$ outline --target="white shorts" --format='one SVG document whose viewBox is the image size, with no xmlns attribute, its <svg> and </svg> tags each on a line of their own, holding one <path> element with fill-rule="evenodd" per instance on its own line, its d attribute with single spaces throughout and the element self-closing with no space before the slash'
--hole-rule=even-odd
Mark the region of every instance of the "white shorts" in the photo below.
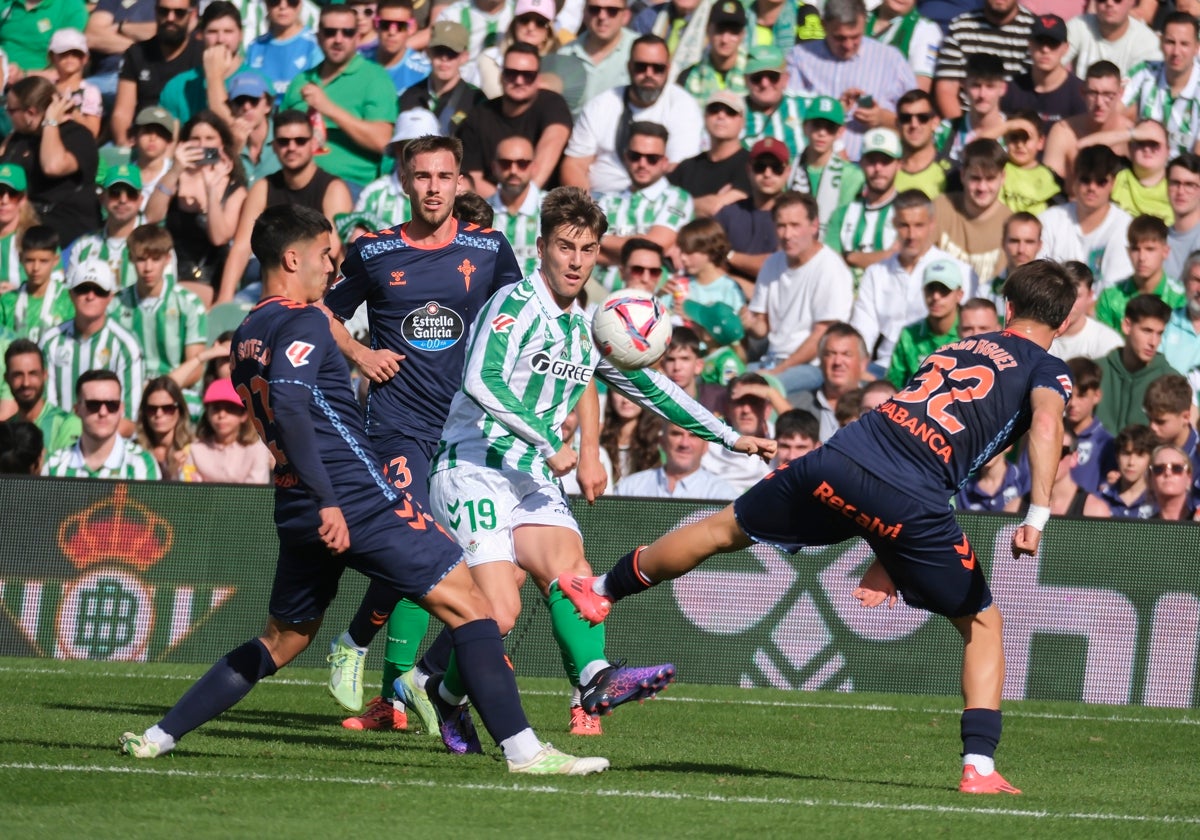
<svg viewBox="0 0 1200 840">
<path fill-rule="evenodd" d="M 431 478 L 429 490 L 431 511 L 436 520 L 448 531 L 462 549 L 469 567 L 500 561 L 516 562 L 512 536 L 515 529 L 524 525 L 547 525 L 568 528 L 579 534 L 579 528 L 559 484 L 520 471 L 483 468 L 470 464 L 461 464 L 448 470 L 437 471 Z"/>
</svg>

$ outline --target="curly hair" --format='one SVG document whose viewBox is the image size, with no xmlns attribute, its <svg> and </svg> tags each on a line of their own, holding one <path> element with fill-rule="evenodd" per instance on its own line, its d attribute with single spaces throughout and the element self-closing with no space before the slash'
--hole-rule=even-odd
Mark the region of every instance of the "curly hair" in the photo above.
<svg viewBox="0 0 1200 840">
<path fill-rule="evenodd" d="M 600 436 L 600 445 L 609 455 L 612 467 L 612 480 L 614 484 L 625 474 L 621 468 L 621 456 L 620 439 L 622 430 L 628 423 L 633 425 L 632 435 L 627 453 L 630 474 L 659 466 L 662 460 L 659 444 L 662 422 L 659 417 L 643 408 L 635 418 L 623 421 L 617 415 L 613 402 L 616 391 L 610 390 L 607 397 L 605 420 Z"/>
</svg>

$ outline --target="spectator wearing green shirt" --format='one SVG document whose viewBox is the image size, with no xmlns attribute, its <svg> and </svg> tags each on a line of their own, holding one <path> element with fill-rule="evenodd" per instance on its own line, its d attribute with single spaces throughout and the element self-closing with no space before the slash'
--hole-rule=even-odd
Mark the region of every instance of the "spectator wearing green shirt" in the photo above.
<svg viewBox="0 0 1200 840">
<path fill-rule="evenodd" d="M 212 110 L 225 120 L 232 119 L 226 100 L 225 81 L 245 67 L 241 52 L 243 31 L 242 18 L 236 6 L 225 0 L 212 0 L 200 18 L 200 28 L 205 46 L 202 66 L 182 72 L 165 85 L 160 96 L 160 104 L 181 123 L 188 123 L 197 112 L 207 109 Z"/>
<path fill-rule="evenodd" d="M 835 153 L 835 143 L 845 135 L 845 118 L 843 104 L 831 97 L 820 96 L 814 99 L 806 110 L 803 129 L 807 143 L 794 168 L 788 188 L 813 195 L 817 201 L 821 237 L 823 238 L 832 217 L 838 209 L 854 201 L 865 184 L 865 177 L 860 167 Z"/>
<path fill-rule="evenodd" d="M 1145 392 L 1152 381 L 1165 374 L 1177 373 L 1159 351 L 1164 330 L 1171 314 L 1171 308 L 1155 295 L 1141 293 L 1128 302 L 1122 324 L 1125 343 L 1097 360 L 1102 372 L 1103 392 L 1095 415 L 1106 429 L 1123 429 L 1132 424 L 1148 424 L 1148 419 L 1143 406 Z"/>
<path fill-rule="evenodd" d="M 38 0 L 34 2 L 10 2 L 5 5 L 3 23 L 0 27 L 0 47 L 7 56 L 10 63 L 16 65 L 27 73 L 47 68 L 49 43 L 54 32 L 66 28 L 72 28 L 82 32 L 88 24 L 88 10 L 83 0 Z"/>
<path fill-rule="evenodd" d="M 4 378 L 5 385 L 10 390 L 18 410 L 8 422 L 28 421 L 36 425 L 41 431 L 46 452 L 51 452 L 71 446 L 81 435 L 81 421 L 78 415 L 64 411 L 45 400 L 46 373 L 44 355 L 36 343 L 24 338 L 17 338 L 10 343 L 4 354 L 5 365 Z"/>
<path fill-rule="evenodd" d="M 32 225 L 21 235 L 20 258 L 24 281 L 19 287 L 0 296 L 0 327 L 10 329 L 19 336 L 39 341 L 44 333 L 58 324 L 71 319 L 75 314 L 74 304 L 66 287 L 61 268 L 60 239 L 55 229 L 42 225 Z"/>
<path fill-rule="evenodd" d="M 319 116 L 326 133 L 323 145 L 329 150 L 320 163 L 323 169 L 347 182 L 355 200 L 364 186 L 380 175 L 384 152 L 391 139 L 393 126 L 398 116 L 398 103 L 394 86 L 386 70 L 360 56 L 356 49 L 356 17 L 354 11 L 343 5 L 326 6 L 321 13 L 317 39 L 325 59 L 317 66 L 297 74 L 280 104 L 281 110 L 294 108 Z"/>
<path fill-rule="evenodd" d="M 964 279 L 958 262 L 947 259 L 939 259 L 930 263 L 923 273 L 923 293 L 928 314 L 924 319 L 908 325 L 902 329 L 891 358 L 887 379 L 898 388 L 903 389 L 929 354 L 945 344 L 958 339 L 959 307 L 962 301 Z"/>
<path fill-rule="evenodd" d="M 1128 251 L 1133 270 L 1131 277 L 1103 291 L 1097 300 L 1095 316 L 1098 321 L 1117 330 L 1121 330 L 1127 302 L 1138 294 L 1152 294 L 1160 298 L 1173 309 L 1185 306 L 1186 300 L 1176 281 L 1166 275 L 1163 266 L 1169 253 L 1167 225 L 1155 216 L 1143 215 L 1131 221 L 1127 234 Z"/>
</svg>

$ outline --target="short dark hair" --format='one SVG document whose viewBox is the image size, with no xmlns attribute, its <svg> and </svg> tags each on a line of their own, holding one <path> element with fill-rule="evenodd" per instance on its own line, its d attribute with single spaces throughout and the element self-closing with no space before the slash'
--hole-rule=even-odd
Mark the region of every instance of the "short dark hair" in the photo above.
<svg viewBox="0 0 1200 840">
<path fill-rule="evenodd" d="M 981 53 L 973 52 L 966 57 L 965 68 L 965 78 L 969 79 L 974 78 L 984 81 L 994 81 L 1006 79 L 1007 75 L 1003 60 L 999 55 L 988 53 Z"/>
<path fill-rule="evenodd" d="M 1081 393 L 1100 387 L 1103 379 L 1103 370 L 1093 359 L 1083 356 L 1079 356 L 1066 360 L 1074 388 L 1074 393 Z"/>
<path fill-rule="evenodd" d="M 1122 72 L 1116 64 L 1107 60 L 1101 60 L 1094 63 L 1087 68 L 1084 79 L 1114 78 L 1120 81 L 1122 77 Z"/>
<path fill-rule="evenodd" d="M 303 125 L 309 128 L 311 136 L 312 128 L 309 117 L 306 113 L 294 108 L 290 108 L 278 112 L 273 118 L 272 123 L 274 132 L 278 132 L 281 128 L 291 125 Z"/>
<path fill-rule="evenodd" d="M 1172 167 L 1180 167 L 1194 174 L 1200 175 L 1200 157 L 1192 152 L 1183 152 L 1168 162 L 1167 167 L 1168 177 Z"/>
<path fill-rule="evenodd" d="M 1132 424 L 1121 430 L 1116 437 L 1114 443 L 1115 452 L 1119 454 L 1127 450 L 1131 451 L 1135 454 L 1150 454 L 1159 443 L 1158 438 L 1148 426 L 1140 424 Z"/>
<path fill-rule="evenodd" d="M 643 250 L 654 252 L 659 256 L 661 261 L 664 257 L 664 250 L 661 245 L 654 241 L 643 237 L 630 237 L 623 245 L 620 252 L 619 259 L 620 264 L 624 265 L 628 262 L 633 252 Z"/>
<path fill-rule="evenodd" d="M 904 210 L 923 208 L 927 210 L 932 217 L 935 213 L 933 201 L 925 192 L 919 189 L 914 188 L 901 191 L 892 202 L 893 218 L 897 212 Z"/>
<path fill-rule="evenodd" d="M 35 225 L 26 229 L 20 236 L 20 246 L 19 251 L 23 253 L 29 251 L 45 251 L 58 252 L 61 242 L 58 231 L 46 225 Z"/>
<path fill-rule="evenodd" d="M 403 147 L 401 154 L 403 165 L 406 169 L 411 166 L 414 158 L 418 155 L 432 152 L 449 151 L 453 156 L 457 166 L 461 167 L 463 148 L 461 140 L 455 137 L 446 137 L 435 135 L 426 135 L 408 141 Z"/>
<path fill-rule="evenodd" d="M 1077 156 L 1074 169 L 1076 182 L 1082 179 L 1106 179 L 1115 175 L 1123 166 L 1122 161 L 1110 147 L 1102 145 L 1095 145 L 1080 150 Z"/>
<path fill-rule="evenodd" d="M 585 230 L 595 234 L 598 241 L 608 229 L 608 220 L 598 204 L 581 188 L 560 186 L 552 190 L 544 197 L 541 207 L 540 232 L 542 238 L 547 241 L 558 227 L 565 226 L 574 230 Z"/>
<path fill-rule="evenodd" d="M 214 22 L 223 18 L 230 18 L 234 20 L 239 29 L 243 28 L 242 16 L 236 5 L 225 0 L 213 0 L 200 16 L 199 27 L 201 31 Z"/>
<path fill-rule="evenodd" d="M 999 318 L 998 309 L 994 301 L 985 298 L 973 297 L 964 302 L 961 307 L 961 311 L 976 310 L 988 311 Z"/>
<path fill-rule="evenodd" d="M 168 229 L 152 224 L 145 224 L 137 227 L 131 232 L 126 241 L 126 246 L 131 259 L 137 259 L 139 254 L 152 257 L 160 257 L 168 255 L 173 247 L 173 239 Z"/>
<path fill-rule="evenodd" d="M 1164 325 L 1169 322 L 1171 314 L 1171 307 L 1157 296 L 1152 294 L 1138 294 L 1127 303 L 1124 316 L 1129 319 L 1131 324 L 1136 324 L 1146 319 L 1153 319 L 1161 321 Z"/>
<path fill-rule="evenodd" d="M 1051 260 L 1042 259 L 1033 261 L 1014 270 L 1008 277 L 1004 285 L 1004 297 L 1013 306 L 1013 318 L 1027 318 L 1057 329 L 1068 316 L 1077 296 L 1075 284 L 1061 265 Z"/>
<path fill-rule="evenodd" d="M 1130 247 L 1134 246 L 1144 240 L 1150 240 L 1164 243 L 1168 241 L 1169 230 L 1166 224 L 1160 217 L 1144 214 L 1138 216 L 1131 221 L 1127 230 L 1127 241 Z"/>
<path fill-rule="evenodd" d="M 776 199 L 771 211 L 773 221 L 777 219 L 780 211 L 791 206 L 802 206 L 806 211 L 809 221 L 816 221 L 819 217 L 819 208 L 815 197 L 810 194 L 789 189 L 780 194 Z"/>
<path fill-rule="evenodd" d="M 807 438 L 815 442 L 819 442 L 819 420 L 810 412 L 806 410 L 795 408 L 782 413 L 777 417 L 775 425 L 775 440 L 796 436 Z"/>
<path fill-rule="evenodd" d="M 491 228 L 494 222 L 494 210 L 488 201 L 473 191 L 456 194 L 453 215 L 462 221 L 477 225 L 482 228 Z"/>
<path fill-rule="evenodd" d="M 661 140 L 666 144 L 669 140 L 669 133 L 667 128 L 659 123 L 648 121 L 635 121 L 630 123 L 628 131 L 630 140 L 635 136 L 647 136 L 656 138 Z"/>
<path fill-rule="evenodd" d="M 1033 109 L 1026 108 L 1018 110 L 1008 116 L 1008 119 L 1019 119 L 1032 124 L 1040 137 L 1045 136 L 1047 132 L 1046 124 L 1039 113 Z"/>
<path fill-rule="evenodd" d="M 1012 224 L 1021 223 L 1027 224 L 1031 223 L 1037 226 L 1040 238 L 1043 226 L 1041 220 L 1033 214 L 1026 211 L 1015 212 L 1005 220 L 1002 230 L 1003 235 L 1007 238 Z"/>
<path fill-rule="evenodd" d="M 15 420 L 0 423 L 0 474 L 15 475 L 30 475 L 40 460 L 44 447 L 44 437 L 40 428 L 35 424 L 26 420 Z"/>
<path fill-rule="evenodd" d="M 1162 374 L 1151 381 L 1147 387 L 1143 397 L 1142 407 L 1147 416 L 1168 413 L 1177 414 L 1190 411 L 1192 403 L 1193 391 L 1186 377 L 1176 373 Z"/>
<path fill-rule="evenodd" d="M 324 18 L 330 14 L 348 14 L 357 16 L 357 14 L 351 5 L 344 3 L 332 3 L 321 8 L 319 14 L 319 22 L 323 22 Z"/>
<path fill-rule="evenodd" d="M 534 45 L 520 41 L 514 41 L 504 52 L 505 57 L 514 53 L 530 55 L 536 59 L 540 69 L 541 55 L 539 49 Z"/>
<path fill-rule="evenodd" d="M 689 350 L 698 356 L 703 356 L 703 345 L 698 334 L 691 327 L 679 325 L 673 328 L 671 340 L 668 346 L 668 352 L 679 350 Z"/>
<path fill-rule="evenodd" d="M 924 102 L 937 109 L 934 100 L 930 93 L 919 88 L 915 88 L 904 93 L 897 101 L 897 114 L 900 107 L 919 102 Z"/>
<path fill-rule="evenodd" d="M 630 49 L 630 62 L 632 54 L 639 46 L 660 46 L 665 49 L 670 53 L 670 48 L 665 39 L 652 33 L 647 33 L 636 38 L 632 43 Z"/>
<path fill-rule="evenodd" d="M 332 225 L 322 213 L 312 208 L 296 205 L 275 205 L 264 210 L 255 223 L 251 235 L 251 249 L 264 270 L 281 267 L 283 253 L 295 243 L 317 238 L 322 232 L 332 232 Z"/>
<path fill-rule="evenodd" d="M 1184 25 L 1189 26 L 1192 30 L 1193 36 L 1200 40 L 1200 24 L 1195 17 L 1185 12 L 1176 10 L 1166 15 L 1163 20 L 1159 32 L 1165 34 L 1166 27 L 1170 25 Z"/>
<path fill-rule="evenodd" d="M 94 382 L 100 382 L 107 381 L 116 382 L 122 391 L 122 400 L 124 396 L 122 383 L 116 372 L 108 369 L 91 369 L 81 374 L 77 379 L 75 385 L 75 396 L 77 401 L 82 399 L 82 389 L 84 385 Z"/>
<path fill-rule="evenodd" d="M 1095 282 L 1094 274 L 1090 268 L 1085 263 L 1078 261 L 1073 260 L 1062 263 L 1062 265 L 1067 274 L 1076 286 L 1083 285 L 1090 291 L 1093 287 Z"/>
<path fill-rule="evenodd" d="M 6 349 L 4 353 L 5 370 L 11 365 L 13 359 L 20 355 L 33 354 L 37 355 L 43 368 L 45 368 L 45 356 L 38 344 L 26 338 L 17 338 L 12 341 Z"/>
<path fill-rule="evenodd" d="M 403 9 L 409 11 L 410 13 L 414 12 L 414 5 L 413 0 L 379 0 L 376 5 L 377 11 L 388 9 Z"/>
<path fill-rule="evenodd" d="M 960 160 L 960 171 L 964 171 L 972 165 L 979 165 L 989 177 L 1002 172 L 1008 161 L 1008 155 L 1003 146 L 993 139 L 981 138 L 968 143 L 963 149 Z"/>
</svg>

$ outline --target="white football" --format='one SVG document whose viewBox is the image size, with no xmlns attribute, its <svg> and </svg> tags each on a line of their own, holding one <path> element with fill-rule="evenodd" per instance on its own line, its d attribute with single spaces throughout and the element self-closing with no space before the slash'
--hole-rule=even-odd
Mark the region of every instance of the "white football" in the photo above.
<svg viewBox="0 0 1200 840">
<path fill-rule="evenodd" d="M 670 343 L 673 328 L 669 314 L 655 296 L 645 290 L 623 289 L 609 295 L 597 308 L 592 327 L 595 343 L 604 357 L 618 367 L 627 370 L 635 370 L 654 364 L 664 355 Z"/>
</svg>

